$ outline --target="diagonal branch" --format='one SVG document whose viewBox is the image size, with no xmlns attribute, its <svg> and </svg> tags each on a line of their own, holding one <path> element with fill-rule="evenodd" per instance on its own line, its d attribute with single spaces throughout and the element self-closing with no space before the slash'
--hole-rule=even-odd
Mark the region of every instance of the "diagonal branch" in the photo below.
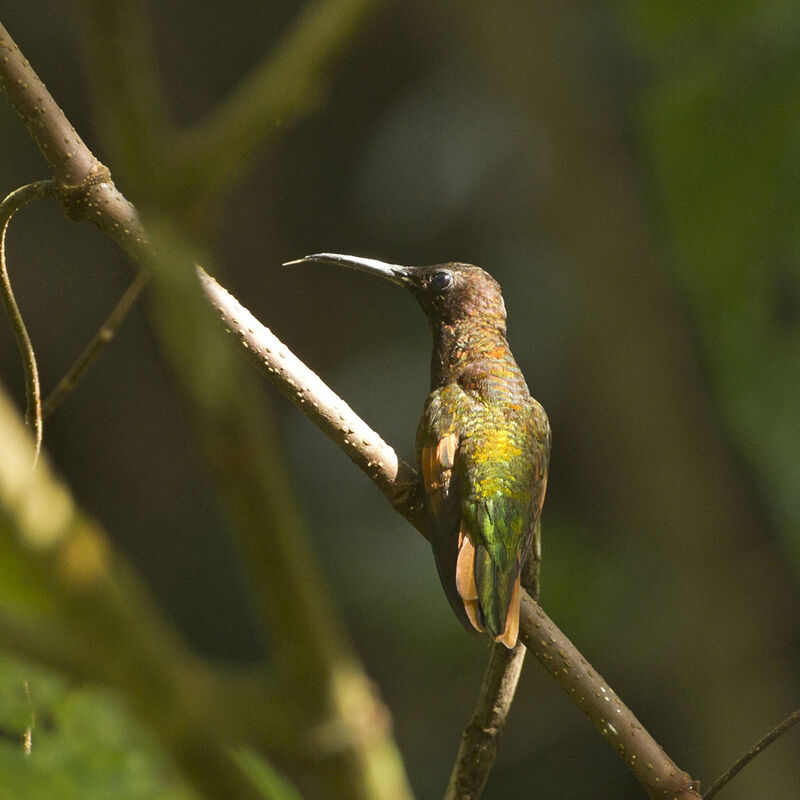
<svg viewBox="0 0 800 800">
<path fill-rule="evenodd" d="M 141 257 L 147 241 L 135 207 L 115 188 L 108 170 L 93 154 L 82 140 L 4 26 L 0 23 L 0 86 L 12 107 L 16 110 L 52 171 L 56 194 L 68 216 L 75 220 L 90 219 L 135 257 Z"/>
<path fill-rule="evenodd" d="M 199 266 L 198 273 L 204 293 L 226 327 L 255 360 L 281 393 L 301 409 L 376 485 L 395 509 L 427 538 L 423 509 L 416 470 L 398 457 L 394 450 L 308 367 L 269 329 L 262 324 L 228 292 Z"/>
<path fill-rule="evenodd" d="M 566 636 L 527 593 L 523 593 L 520 620 L 522 640 L 526 646 L 589 719 L 607 742 L 619 755 L 654 800 L 700 800 L 699 784 L 673 762 L 602 677 Z"/>
</svg>

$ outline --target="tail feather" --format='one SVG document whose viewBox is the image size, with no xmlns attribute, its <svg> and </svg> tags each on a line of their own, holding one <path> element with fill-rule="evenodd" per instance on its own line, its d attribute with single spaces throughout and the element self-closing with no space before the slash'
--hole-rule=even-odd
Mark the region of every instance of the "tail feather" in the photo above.
<svg viewBox="0 0 800 800">
<path fill-rule="evenodd" d="M 471 539 L 462 524 L 459 532 L 458 553 L 456 568 L 456 588 L 463 604 L 464 610 L 471 625 L 477 630 L 481 632 L 486 630 L 482 617 L 478 597 L 478 591 L 475 576 L 475 549 Z"/>
<path fill-rule="evenodd" d="M 505 626 L 503 633 L 500 637 L 496 637 L 496 641 L 500 642 L 510 649 L 516 645 L 519 633 L 520 603 L 520 586 L 521 580 L 519 574 L 513 586 L 511 601 L 506 619 Z"/>
<path fill-rule="evenodd" d="M 494 638 L 502 636 L 506 628 L 506 623 L 519 575 L 519 567 L 515 560 L 512 564 L 504 564 L 504 553 L 494 557 L 485 547 L 480 545 L 476 548 L 475 575 L 480 604 L 487 628 Z"/>
<path fill-rule="evenodd" d="M 518 564 L 505 570 L 492 559 L 487 549 L 480 544 L 476 547 L 462 523 L 459 535 L 455 582 L 466 616 L 474 628 L 481 632 L 488 631 L 493 638 L 510 649 L 516 645 L 519 628 L 520 584 L 520 572 Z"/>
</svg>

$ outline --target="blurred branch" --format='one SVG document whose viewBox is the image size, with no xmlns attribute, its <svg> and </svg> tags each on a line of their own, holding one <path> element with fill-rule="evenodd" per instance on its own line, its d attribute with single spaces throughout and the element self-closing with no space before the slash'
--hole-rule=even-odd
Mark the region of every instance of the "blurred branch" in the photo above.
<svg viewBox="0 0 800 800">
<path fill-rule="evenodd" d="M 35 449 L 33 464 L 35 465 L 41 447 L 43 432 L 43 423 L 41 397 L 38 368 L 34 349 L 12 289 L 6 261 L 6 236 L 9 223 L 14 213 L 24 205 L 36 199 L 52 195 L 55 187 L 50 179 L 26 185 L 10 193 L 0 204 L 0 294 L 15 336 L 23 363 L 27 398 L 26 421 L 34 435 Z"/>
<path fill-rule="evenodd" d="M 175 153 L 176 163 L 175 190 L 178 195 L 196 201 L 234 181 L 246 167 L 251 156 L 284 126 L 313 109 L 319 101 L 325 70 L 333 59 L 340 54 L 366 16 L 377 4 L 376 0 L 312 0 L 305 5 L 291 28 L 265 56 L 263 60 L 205 120 L 179 135 Z"/>
<path fill-rule="evenodd" d="M 146 6 L 137 0 L 109 4 L 103 0 L 82 0 L 81 4 L 86 31 L 88 74 L 99 100 L 97 107 L 101 125 L 137 195 L 150 198 L 158 190 L 158 200 L 167 206 L 182 210 L 190 209 L 235 181 L 246 168 L 254 153 L 295 120 L 313 110 L 319 103 L 326 68 L 344 49 L 378 0 L 313 0 L 304 6 L 288 31 L 265 54 L 263 60 L 204 119 L 185 131 L 175 131 L 167 122 L 166 105 L 157 76 Z M 164 172 L 170 179 L 153 182 L 152 175 Z"/>
<path fill-rule="evenodd" d="M 152 214 L 147 236 L 135 208 L 115 187 L 107 168 L 91 154 L 4 28 L 0 24 L 0 84 L 52 168 L 58 197 L 71 219 L 93 221 L 134 257 L 152 278 L 156 308 L 155 319 L 165 351 L 200 414 L 199 431 L 244 552 L 258 617 L 269 624 L 282 681 L 296 703 L 295 725 L 306 731 L 326 731 L 311 742 L 307 767 L 336 797 L 402 800 L 410 795 L 401 761 L 389 729 L 388 714 L 352 651 L 308 542 L 288 478 L 275 444 L 277 437 L 223 343 L 191 265 L 195 252 L 167 216 Z M 223 791 L 218 796 L 247 796 Z"/>
<path fill-rule="evenodd" d="M 148 197 L 158 182 L 151 178 L 169 169 L 169 152 L 176 133 L 169 122 L 166 101 L 160 83 L 148 12 L 149 3 L 144 0 L 120 0 L 110 3 L 105 0 L 79 0 L 83 28 L 79 51 L 87 65 L 86 73 L 95 100 L 93 108 L 118 176 L 132 182 L 131 190 L 136 197 Z"/>
<path fill-rule="evenodd" d="M 301 747 L 310 756 L 306 771 L 316 775 L 328 796 L 360 800 L 407 798 L 411 795 L 388 722 L 389 715 L 353 651 L 310 543 L 270 418 L 254 401 L 259 394 L 242 373 L 243 363 L 231 355 L 229 343 L 223 340 L 193 269 L 180 274 L 181 284 L 167 287 L 157 299 L 164 303 L 156 317 L 164 340 L 168 343 L 175 370 L 180 374 L 202 412 L 200 434 L 245 556 L 244 562 L 257 610 L 271 636 L 278 676 L 293 699 L 299 724 L 310 734 Z M 158 254 L 172 264 L 190 264 L 191 249 L 167 250 L 173 232 L 150 228 Z"/>
<path fill-rule="evenodd" d="M 743 756 L 703 794 L 703 800 L 710 800 L 742 770 L 745 766 L 788 730 L 800 721 L 800 709 L 798 709 L 765 736 Z"/>
</svg>

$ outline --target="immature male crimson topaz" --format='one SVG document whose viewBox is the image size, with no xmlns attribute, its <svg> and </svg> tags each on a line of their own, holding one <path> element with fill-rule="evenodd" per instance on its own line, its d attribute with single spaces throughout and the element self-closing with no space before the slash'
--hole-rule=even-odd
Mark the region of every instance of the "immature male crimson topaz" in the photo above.
<svg viewBox="0 0 800 800">
<path fill-rule="evenodd" d="M 478 266 L 452 262 L 426 267 L 397 266 L 366 258 L 324 253 L 305 257 L 297 262 L 327 262 L 379 275 L 407 288 L 421 304 L 432 331 L 431 389 L 417 432 L 416 455 L 424 486 L 429 530 L 440 578 L 454 611 L 465 626 L 485 633 L 511 649 L 518 640 L 521 572 L 532 546 L 538 549 L 538 524 L 546 487 L 551 437 L 548 419 L 541 405 L 531 395 L 506 341 L 506 311 L 498 283 Z"/>
</svg>

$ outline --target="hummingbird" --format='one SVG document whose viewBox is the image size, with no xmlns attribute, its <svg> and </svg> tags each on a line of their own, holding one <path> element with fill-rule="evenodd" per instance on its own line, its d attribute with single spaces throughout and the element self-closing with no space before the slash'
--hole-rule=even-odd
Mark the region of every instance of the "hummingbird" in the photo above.
<svg viewBox="0 0 800 800">
<path fill-rule="evenodd" d="M 452 608 L 467 630 L 476 630 L 511 649 L 518 643 L 521 582 L 527 557 L 539 564 L 539 521 L 546 488 L 551 440 L 549 421 L 542 406 L 531 395 L 506 339 L 506 311 L 499 284 L 484 269 L 467 263 L 450 262 L 429 266 L 402 266 L 356 256 L 320 252 L 286 264 L 313 262 L 334 264 L 380 276 L 408 289 L 421 305 L 433 335 L 430 390 L 416 436 L 416 461 L 421 475 L 428 528 L 439 576 Z"/>
</svg>

